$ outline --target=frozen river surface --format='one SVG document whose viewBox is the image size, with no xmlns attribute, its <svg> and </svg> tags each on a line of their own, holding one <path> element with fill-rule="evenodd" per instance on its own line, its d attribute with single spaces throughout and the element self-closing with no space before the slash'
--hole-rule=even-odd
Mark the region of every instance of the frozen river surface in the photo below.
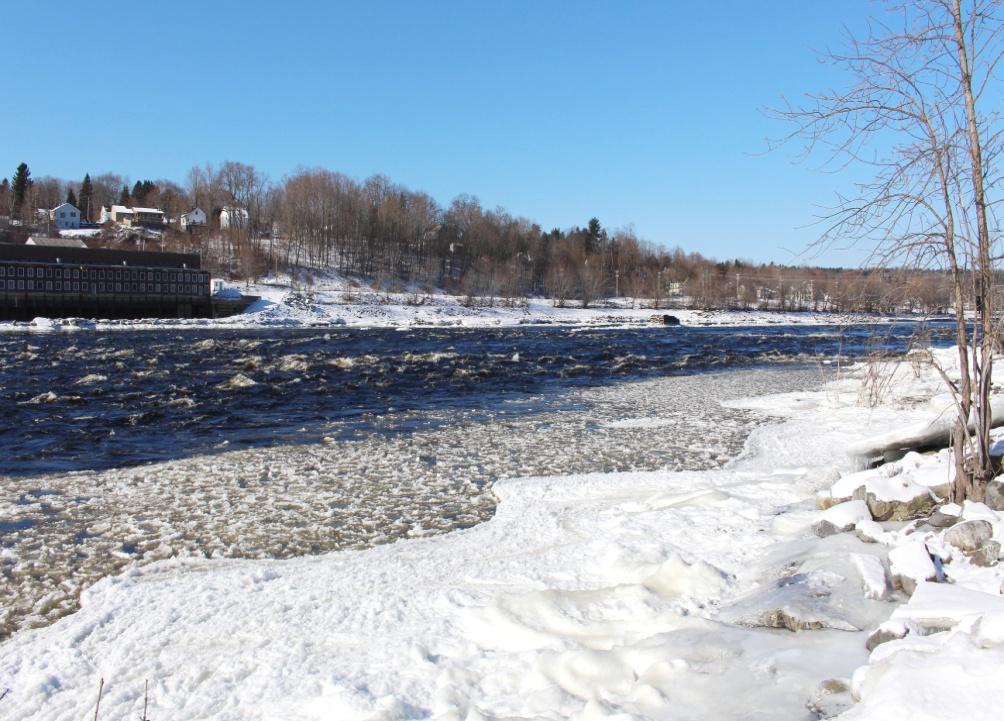
<svg viewBox="0 0 1004 721">
<path fill-rule="evenodd" d="M 638 470 L 696 470 L 719 467 L 740 452 L 751 429 L 769 419 L 752 411 L 724 408 L 720 400 L 816 387 L 836 373 L 836 365 L 807 362 L 905 348 L 914 327 L 885 328 L 880 342 L 867 327 L 845 331 L 815 328 L 630 330 L 376 331 L 216 334 L 195 333 L 61 334 L 0 338 L 0 394 L 6 403 L 0 430 L 0 639 L 21 628 L 44 625 L 75 609 L 80 589 L 129 565 L 177 556 L 286 557 L 357 548 L 472 526 L 489 518 L 496 507 L 490 483 L 504 477 Z"/>
</svg>

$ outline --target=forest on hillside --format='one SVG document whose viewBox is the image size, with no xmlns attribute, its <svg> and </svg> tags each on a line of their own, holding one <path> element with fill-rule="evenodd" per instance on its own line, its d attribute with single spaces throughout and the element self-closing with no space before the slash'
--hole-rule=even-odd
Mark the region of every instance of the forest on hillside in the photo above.
<svg viewBox="0 0 1004 721">
<path fill-rule="evenodd" d="M 27 164 L 20 164 L 12 178 L 0 181 L 0 228 L 29 230 L 37 225 L 37 211 L 69 202 L 78 207 L 85 222 L 97 223 L 102 209 L 117 205 L 163 209 L 169 224 L 159 234 L 160 248 L 200 252 L 206 268 L 235 279 L 257 280 L 273 271 L 308 279 L 328 271 L 367 278 L 376 287 L 442 289 L 467 296 L 473 301 L 547 296 L 559 304 L 591 305 L 613 296 L 646 298 L 655 305 L 680 304 L 704 308 L 823 309 L 841 311 L 942 311 L 950 304 L 948 277 L 937 268 L 880 268 L 854 269 L 758 264 L 740 259 L 712 260 L 696 250 L 671 249 L 639 238 L 631 228 L 608 229 L 594 216 L 579 227 L 546 229 L 531 219 L 514 216 L 502 207 L 485 208 L 475 196 L 462 194 L 443 207 L 427 193 L 412 190 L 379 175 L 361 181 L 324 168 L 300 168 L 275 183 L 253 165 L 230 161 L 217 166 L 193 166 L 182 184 L 166 179 L 134 181 L 111 172 L 74 181 L 47 176 L 33 178 Z M 143 231 L 108 227 L 92 243 L 122 247 L 146 243 Z M 209 225 L 183 234 L 176 224 L 183 213 L 198 206 L 209 215 Z M 243 221 L 221 229 L 219 215 L 226 208 L 241 208 Z"/>
</svg>

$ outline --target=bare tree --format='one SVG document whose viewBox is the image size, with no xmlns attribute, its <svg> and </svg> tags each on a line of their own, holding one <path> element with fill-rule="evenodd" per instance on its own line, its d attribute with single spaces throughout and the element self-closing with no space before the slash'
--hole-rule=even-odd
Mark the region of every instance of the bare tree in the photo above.
<svg viewBox="0 0 1004 721">
<path fill-rule="evenodd" d="M 885 3 L 883 18 L 870 20 L 865 38 L 850 38 L 845 52 L 827 54 L 826 59 L 847 72 L 854 82 L 846 90 L 810 95 L 804 105 L 790 105 L 778 114 L 797 125 L 790 138 L 805 140 L 808 157 L 823 153 L 824 166 L 841 168 L 852 164 L 872 170 L 872 179 L 857 186 L 854 194 L 840 195 L 831 213 L 825 216 L 820 245 L 849 241 L 866 243 L 872 250 L 871 261 L 885 264 L 895 262 L 946 269 L 951 279 L 961 380 L 957 384 L 944 374 L 956 400 L 957 418 L 953 432 L 956 472 L 952 500 L 981 500 L 992 472 L 989 454 L 990 396 L 993 340 L 991 289 L 993 259 L 988 190 L 999 186 L 1000 122 L 996 110 L 1002 100 L 993 74 L 1002 55 L 1004 27 L 999 15 L 1001 0 L 909 0 Z M 971 332 L 966 323 L 967 289 L 974 294 L 978 322 Z"/>
</svg>

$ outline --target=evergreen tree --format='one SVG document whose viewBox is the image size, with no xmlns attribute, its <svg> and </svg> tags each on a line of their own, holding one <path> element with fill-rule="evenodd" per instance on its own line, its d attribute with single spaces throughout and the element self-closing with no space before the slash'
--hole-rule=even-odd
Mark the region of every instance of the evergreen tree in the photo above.
<svg viewBox="0 0 1004 721">
<path fill-rule="evenodd" d="M 145 199 L 144 186 L 141 181 L 136 181 L 132 189 L 131 195 L 134 202 L 138 205 L 143 205 Z"/>
<path fill-rule="evenodd" d="M 119 205 L 128 207 L 130 204 L 130 198 L 129 191 L 127 186 L 123 185 L 120 194 L 118 202 Z"/>
<path fill-rule="evenodd" d="M 27 164 L 22 162 L 17 168 L 12 182 L 13 200 L 13 211 L 16 216 L 19 213 L 30 189 L 32 183 L 30 171 Z"/>
<path fill-rule="evenodd" d="M 594 217 L 589 220 L 586 231 L 585 248 L 588 253 L 596 252 L 600 247 L 600 240 L 603 232 L 599 220 Z"/>
<path fill-rule="evenodd" d="M 71 186 L 68 190 L 66 202 L 74 206 L 74 207 L 78 207 L 77 204 L 77 198 Z"/>
<path fill-rule="evenodd" d="M 80 203 L 79 209 L 81 210 L 81 219 L 89 222 L 91 219 L 91 206 L 93 198 L 93 186 L 89 174 L 85 174 L 85 177 L 80 187 L 79 199 Z"/>
</svg>

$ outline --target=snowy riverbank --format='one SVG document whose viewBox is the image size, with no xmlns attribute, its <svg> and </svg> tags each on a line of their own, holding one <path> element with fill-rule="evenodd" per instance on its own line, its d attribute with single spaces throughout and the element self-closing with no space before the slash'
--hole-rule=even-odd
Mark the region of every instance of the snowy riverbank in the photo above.
<svg viewBox="0 0 1004 721">
<path fill-rule="evenodd" d="M 144 680 L 149 680 L 152 719 L 518 719 L 804 719 L 849 708 L 851 719 L 991 718 L 1000 707 L 1001 686 L 983 682 L 1001 666 L 1003 644 L 999 568 L 981 567 L 944 547 L 942 531 L 903 521 L 869 525 L 859 505 L 851 517 L 878 542 L 869 544 L 850 531 L 818 537 L 812 528 L 825 518 L 843 526 L 849 509 L 816 511 L 842 487 L 860 479 L 845 447 L 891 428 L 929 420 L 944 408 L 940 382 L 929 369 L 902 363 L 880 406 L 861 405 L 861 376 L 851 375 L 818 391 L 768 396 L 738 403 L 785 419 L 754 430 L 743 456 L 722 469 L 699 472 L 612 473 L 513 479 L 497 482 L 498 513 L 487 523 L 441 536 L 287 561 L 167 560 L 102 580 L 82 595 L 82 610 L 46 628 L 20 633 L 0 647 L 0 687 L 12 689 L 0 703 L 4 719 L 77 719 L 92 712 L 100 677 L 106 679 L 101 718 L 124 718 L 141 712 Z M 935 483 L 948 477 L 943 456 L 891 465 L 877 476 Z M 920 555 L 896 550 L 922 541 L 944 561 L 949 584 L 928 584 Z M 866 649 L 870 633 L 891 616 L 912 634 Z M 1000 515 L 970 506 L 959 513 L 987 519 L 993 535 L 1000 539 Z M 645 416 L 611 422 L 660 433 L 660 418 Z M 911 576 L 918 582 L 913 599 L 893 588 L 886 576 Z M 851 687 L 862 701 L 852 708 Z"/>
<path fill-rule="evenodd" d="M 532 324 L 545 325 L 606 326 L 652 324 L 652 315 L 673 314 L 682 325 L 697 326 L 838 325 L 926 320 L 925 316 L 908 314 L 899 316 L 815 311 L 654 309 L 650 299 L 613 298 L 582 309 L 580 301 L 571 300 L 562 308 L 550 299 L 522 299 L 511 303 L 503 299 L 469 298 L 438 292 L 424 293 L 416 290 L 401 292 L 377 292 L 351 285 L 347 280 L 335 277 L 316 284 L 309 289 L 294 290 L 288 282 L 262 283 L 229 289 L 232 296 L 240 293 L 261 298 L 241 315 L 216 319 L 73 320 L 67 321 L 39 319 L 28 323 L 1 322 L 0 331 L 78 329 L 224 328 L 239 329 L 251 328 L 347 326 L 360 327 L 501 327 Z"/>
</svg>

